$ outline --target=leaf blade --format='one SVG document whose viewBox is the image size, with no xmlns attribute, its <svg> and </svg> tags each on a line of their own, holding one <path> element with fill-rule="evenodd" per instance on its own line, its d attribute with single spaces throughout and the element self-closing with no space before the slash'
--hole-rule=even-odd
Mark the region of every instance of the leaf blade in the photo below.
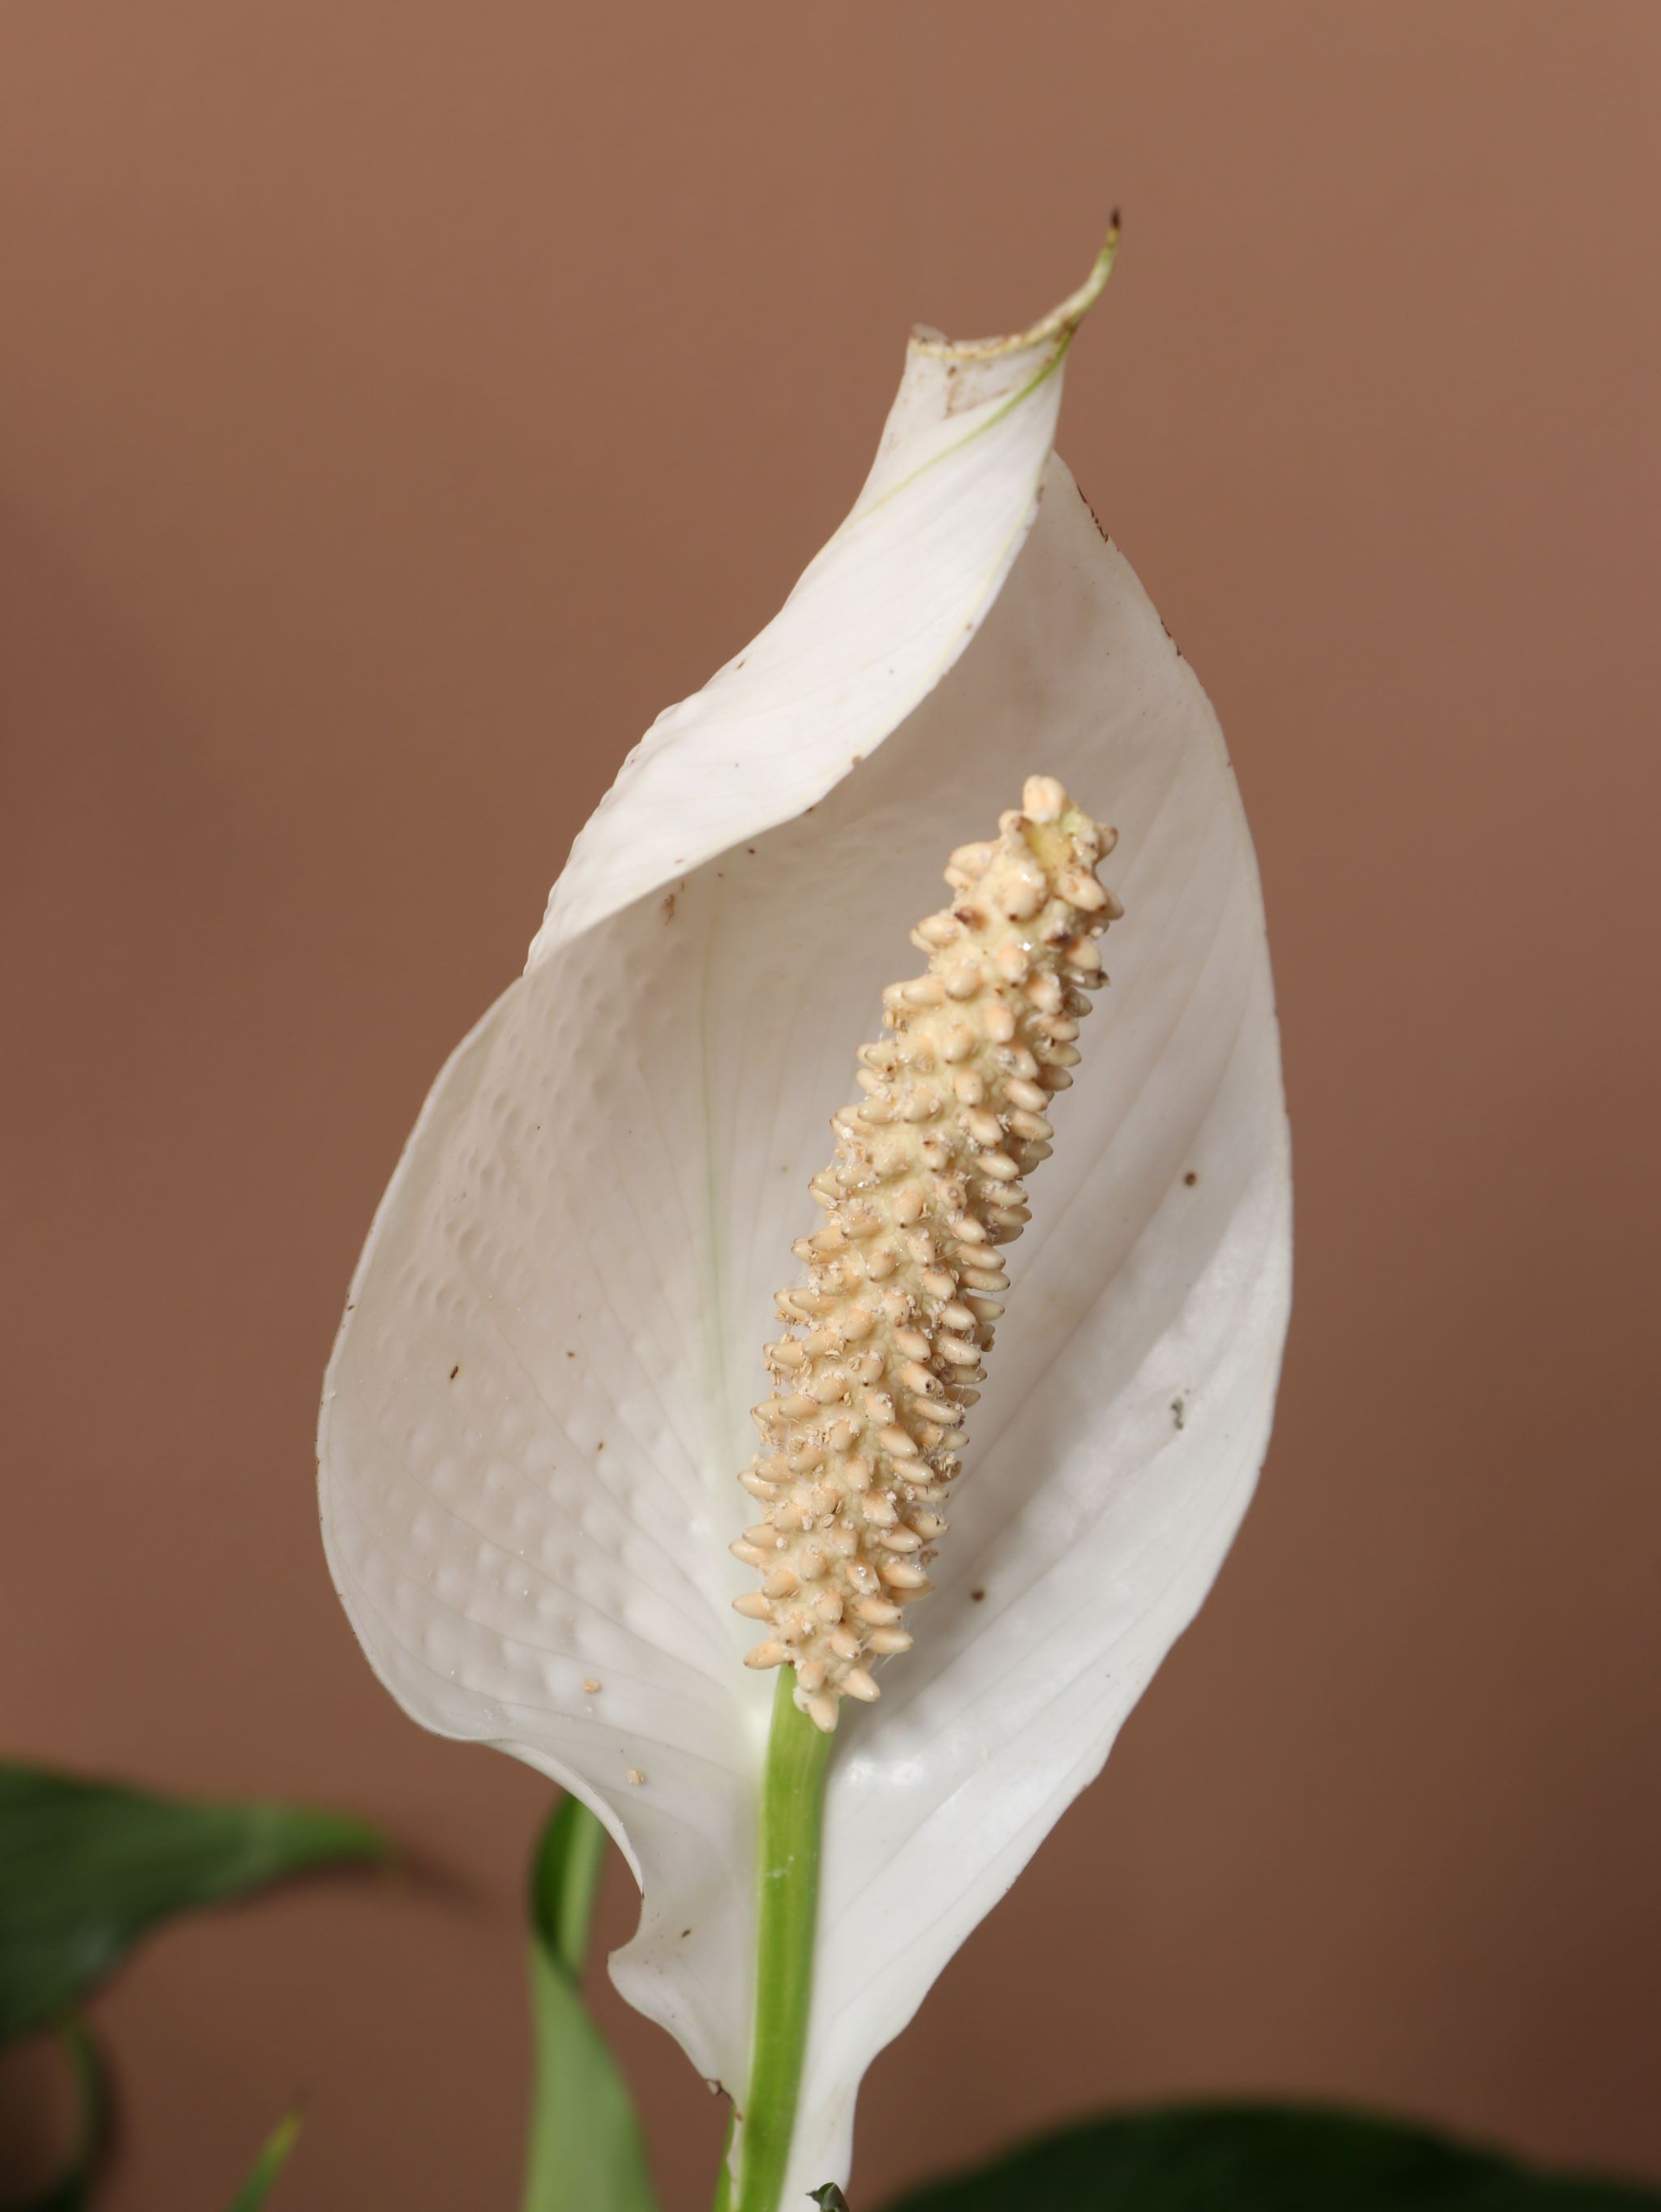
<svg viewBox="0 0 1661 2212">
<path fill-rule="evenodd" d="M 608 1837 L 598 1819 L 575 1796 L 564 1797 L 545 1827 L 533 1863 L 531 1887 L 531 1978 L 537 2049 L 521 2212 L 657 2212 L 642 2134 L 630 2094 L 583 2000 L 581 1980 Z"/>
<path fill-rule="evenodd" d="M 886 2212 L 1640 2212 L 1661 2204 L 1656 2192 L 1623 2183 L 1529 2170 L 1505 2155 L 1421 2128 L 1331 2108 L 1226 2105 L 1166 2107 L 1087 2122 L 1030 2142 L 981 2169 L 927 2184 L 891 2203 Z"/>
<path fill-rule="evenodd" d="M 17 2206 L 16 2212 L 85 2212 L 91 2203 L 91 2191 L 109 2139 L 112 2113 L 112 2094 L 107 2061 L 83 2021 L 71 2014 L 57 2023 L 56 2036 L 70 2069 L 75 2109 L 73 2140 L 63 2169 L 42 2191 Z"/>
<path fill-rule="evenodd" d="M 228 1902 L 287 1877 L 332 1863 L 386 1860 L 390 1847 L 375 1830 L 350 1816 L 259 1800 L 242 1803 L 173 1798 L 14 1761 L 0 1763 L 0 2044 L 49 2024 L 105 1980 L 144 1935 L 180 1911 Z"/>
<path fill-rule="evenodd" d="M 254 2166 L 232 2203 L 229 2212 L 257 2212 L 265 2203 L 271 2186 L 288 2160 L 300 2130 L 301 2120 L 297 2111 L 284 2115 L 260 2149 Z"/>
</svg>

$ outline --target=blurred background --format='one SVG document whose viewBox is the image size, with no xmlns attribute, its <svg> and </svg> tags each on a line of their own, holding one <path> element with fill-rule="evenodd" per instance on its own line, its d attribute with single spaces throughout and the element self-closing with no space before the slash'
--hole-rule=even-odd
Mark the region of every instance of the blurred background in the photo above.
<svg viewBox="0 0 1661 2212">
<path fill-rule="evenodd" d="M 307 2106 L 285 2207 L 511 2205 L 526 2067 L 521 1879 L 546 1786 L 500 1757 L 423 1737 L 373 1682 L 331 1593 L 316 1534 L 311 1437 L 319 1373 L 369 1212 L 440 1059 L 516 968 L 570 839 L 641 730 L 761 625 L 858 489 L 915 319 L 967 335 L 1025 323 L 1083 275 L 1114 204 L 1127 222 L 1120 270 L 1069 363 L 1061 447 L 1219 705 L 1256 831 L 1275 953 L 1299 1167 L 1299 1287 L 1280 1423 L 1261 1498 L 1209 1607 L 1160 1674 L 1110 1762 L 869 2081 L 857 2201 L 1058 2117 L 1122 2100 L 1229 2090 L 1358 2098 L 1552 2155 L 1661 2177 L 1660 1518 L 1654 1443 L 1656 1158 L 1656 208 L 1661 13 L 1650 0 L 1174 0 L 565 5 L 565 0 L 72 0 L 0 14 L 0 684 L 4 711 L 6 1535 L 0 1553 L 0 1730 L 9 1748 L 183 1790 L 308 1796 L 378 1818 L 443 1878 L 322 1885 L 175 1929 L 104 2001 L 129 2111 L 113 2212 L 222 2203 L 289 2098 Z M 668 2212 L 706 2203 L 721 2116 L 674 2048 L 598 1982 L 599 2006 L 646 2100 Z M 617 1866 L 603 1933 L 624 1940 L 634 1903 Z"/>
</svg>

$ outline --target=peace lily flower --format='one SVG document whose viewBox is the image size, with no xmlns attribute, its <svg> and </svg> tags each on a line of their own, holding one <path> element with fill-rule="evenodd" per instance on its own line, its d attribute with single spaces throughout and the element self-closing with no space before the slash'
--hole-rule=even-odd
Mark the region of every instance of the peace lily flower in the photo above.
<svg viewBox="0 0 1661 2212">
<path fill-rule="evenodd" d="M 638 1932 L 611 1963 L 623 1995 L 678 2039 L 745 2113 L 731 2156 L 741 2212 L 800 2201 L 847 2172 L 859 2081 L 950 1958 L 1098 1771 L 1121 1723 L 1209 1588 L 1250 1497 L 1269 1431 L 1289 1292 L 1288 1158 L 1275 1027 L 1256 873 L 1215 717 L 1121 556 L 1052 451 L 1064 362 L 1112 244 L 1080 290 L 1030 331 L 959 345 L 918 333 L 864 490 L 774 620 L 627 760 L 575 844 L 523 974 L 441 1071 L 380 1209 L 352 1288 L 320 1425 L 323 1520 L 332 1571 L 381 1679 L 418 1721 L 531 1762 L 592 1808 L 624 1851 L 643 1893 Z M 905 1102 L 923 1081 L 953 1134 L 919 1182 L 911 1156 L 871 1148 L 912 1126 Z M 953 848 L 953 903 L 918 932 L 940 993 L 891 994 L 886 1039 L 878 1013 Z M 854 1372 L 847 1285 L 867 1285 L 876 1368 Z M 953 1061 L 941 1041 L 966 960 L 974 1054 Z M 1076 1024 L 1080 989 L 1101 981 L 1078 1048 L 1029 1014 Z M 879 1249 L 904 1273 L 911 1308 L 883 1309 Z M 1028 1210 L 993 1187 L 1037 1165 Z M 862 1042 L 872 1115 L 849 1107 Z"/>
</svg>

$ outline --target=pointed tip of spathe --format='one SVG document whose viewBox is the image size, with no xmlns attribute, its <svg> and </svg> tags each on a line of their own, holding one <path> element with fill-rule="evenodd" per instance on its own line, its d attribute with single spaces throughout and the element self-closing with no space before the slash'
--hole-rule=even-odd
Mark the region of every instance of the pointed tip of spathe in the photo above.
<svg viewBox="0 0 1661 2212">
<path fill-rule="evenodd" d="M 1084 283 L 1030 333 L 1025 343 L 1042 337 L 1071 337 L 1104 289 L 1115 263 L 1122 235 L 1120 211 L 1116 208 L 1111 213 L 1104 240 Z"/>
<path fill-rule="evenodd" d="M 1104 241 L 1084 282 L 1062 302 L 1029 328 L 1007 336 L 955 342 L 930 329 L 919 327 L 910 340 L 912 352 L 964 361 L 989 359 L 1051 343 L 1065 348 L 1104 289 L 1113 268 L 1122 234 L 1121 215 L 1116 208 L 1111 213 Z"/>
</svg>

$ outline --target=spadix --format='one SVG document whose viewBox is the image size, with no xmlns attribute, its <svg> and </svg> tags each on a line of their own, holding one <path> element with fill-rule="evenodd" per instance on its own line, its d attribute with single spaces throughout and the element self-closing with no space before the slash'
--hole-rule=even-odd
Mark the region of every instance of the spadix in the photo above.
<svg viewBox="0 0 1661 2212">
<path fill-rule="evenodd" d="M 965 1411 L 976 1404 L 1007 1279 L 1000 1254 L 1031 1218 L 1021 1178 L 1050 1154 L 1050 1095 L 1070 1086 L 1087 990 L 1104 980 L 1096 940 L 1119 905 L 1097 880 L 1095 865 L 1114 841 L 1050 778 L 1031 776 L 994 842 L 961 847 L 946 872 L 954 899 L 911 933 L 929 971 L 882 993 L 890 1036 L 861 1050 L 863 1101 L 836 1115 L 837 1160 L 811 1187 L 829 1218 L 792 1248 L 809 1275 L 776 1301 L 791 1330 L 767 1349 L 775 1395 L 753 1410 L 765 1442 L 742 1481 L 767 1514 L 730 1547 L 765 1578 L 733 1608 L 773 1632 L 746 1656 L 749 1666 L 793 1668 L 797 1705 L 826 1733 L 836 1727 L 841 1698 L 874 1702 L 881 1693 L 868 1662 L 911 1649 L 901 1608 L 931 1588 L 924 1570 L 947 1525 L 940 1510 L 964 1463 Z"/>
</svg>

